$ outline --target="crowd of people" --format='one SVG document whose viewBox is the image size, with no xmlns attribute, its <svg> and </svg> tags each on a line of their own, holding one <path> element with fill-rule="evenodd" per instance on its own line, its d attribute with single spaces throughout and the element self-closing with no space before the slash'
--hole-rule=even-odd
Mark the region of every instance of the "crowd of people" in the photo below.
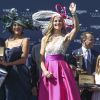
<svg viewBox="0 0 100 100">
<path fill-rule="evenodd" d="M 26 37 L 24 37 L 24 31 L 27 27 L 25 23 L 20 18 L 16 18 L 11 24 L 9 27 L 10 37 L 6 39 L 5 44 L 4 57 L 0 61 L 0 71 L 2 68 L 2 72 L 6 71 L 7 76 L 1 76 L 5 78 L 4 79 L 0 78 L 0 83 L 2 80 L 2 83 L 0 87 L 0 100 L 100 100 L 100 91 L 98 88 L 92 89 L 86 89 L 86 88 L 82 90 L 82 93 L 80 93 L 80 89 L 74 76 L 73 71 L 73 70 L 70 65 L 76 66 L 75 70 L 77 71 L 77 63 L 76 59 L 73 55 L 82 54 L 83 59 L 82 60 L 82 69 L 88 73 L 86 74 L 93 75 L 94 75 L 95 79 L 95 84 L 100 85 L 99 76 L 100 78 L 100 56 L 98 52 L 92 49 L 94 42 L 94 37 L 92 33 L 93 32 L 83 32 L 81 35 L 81 44 L 82 44 L 80 48 L 73 51 L 69 56 L 67 62 L 65 59 L 66 52 L 68 47 L 69 46 L 71 41 L 74 40 L 79 30 L 79 23 L 76 12 L 76 5 L 75 3 L 71 3 L 69 7 L 69 9 L 72 15 L 72 18 L 73 26 L 69 33 L 69 31 L 67 31 L 66 24 L 67 24 L 61 14 L 55 14 L 52 16 L 48 25 L 48 29 L 46 33 L 44 35 L 41 41 L 38 45 L 34 46 L 33 46 L 31 54 L 32 68 L 29 69 L 26 63 L 28 57 L 29 51 L 30 40 Z"/>
</svg>

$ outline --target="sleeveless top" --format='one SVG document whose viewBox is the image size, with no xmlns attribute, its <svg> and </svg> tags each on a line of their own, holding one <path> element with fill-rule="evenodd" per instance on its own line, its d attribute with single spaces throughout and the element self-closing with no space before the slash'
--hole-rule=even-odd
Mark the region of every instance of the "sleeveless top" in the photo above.
<svg viewBox="0 0 100 100">
<path fill-rule="evenodd" d="M 23 38 L 21 42 L 18 46 L 17 46 L 10 48 L 8 48 L 8 44 L 9 40 L 7 40 L 7 46 L 5 50 L 5 60 L 8 62 L 10 62 L 20 59 L 22 54 L 22 48 Z"/>
<path fill-rule="evenodd" d="M 58 36 L 56 37 L 55 37 L 51 40 L 53 41 L 49 41 L 46 46 L 45 51 L 45 55 L 51 55 L 60 54 L 64 55 L 65 54 L 70 41 L 69 40 L 65 41 L 64 42 L 65 38 L 64 36 Z"/>
<path fill-rule="evenodd" d="M 5 89 L 6 93 L 6 100 L 32 100 L 31 97 L 32 99 L 31 88 L 31 76 L 30 71 L 28 67 L 28 66 L 25 65 L 27 64 L 17 64 L 7 67 L 8 73 L 5 83 L 6 91 Z M 20 59 L 23 52 L 22 49 L 22 45 L 23 39 L 22 42 L 17 45 L 14 47 L 10 48 L 6 48 L 5 53 L 5 60 L 8 62 L 12 62 L 17 60 Z"/>
<path fill-rule="evenodd" d="M 96 84 L 100 84 L 100 74 L 95 73 L 95 80 Z"/>
</svg>

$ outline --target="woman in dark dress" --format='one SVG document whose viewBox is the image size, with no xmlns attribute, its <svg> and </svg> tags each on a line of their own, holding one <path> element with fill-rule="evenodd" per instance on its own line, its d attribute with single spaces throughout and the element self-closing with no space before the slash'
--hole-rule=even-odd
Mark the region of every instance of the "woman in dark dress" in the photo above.
<svg viewBox="0 0 100 100">
<path fill-rule="evenodd" d="M 32 100 L 31 87 L 31 79 L 28 67 L 25 65 L 27 57 L 28 57 L 29 49 L 29 39 L 24 37 L 23 34 L 23 30 L 26 26 L 25 25 L 22 21 L 18 19 L 19 20 L 15 20 L 12 24 L 10 28 L 11 35 L 5 42 L 5 59 L 4 61 L 0 61 L 0 64 L 7 69 L 8 73 L 7 77 L 6 78 L 4 83 L 5 87 L 5 97 L 6 95 L 5 99 L 8 100 Z"/>
</svg>

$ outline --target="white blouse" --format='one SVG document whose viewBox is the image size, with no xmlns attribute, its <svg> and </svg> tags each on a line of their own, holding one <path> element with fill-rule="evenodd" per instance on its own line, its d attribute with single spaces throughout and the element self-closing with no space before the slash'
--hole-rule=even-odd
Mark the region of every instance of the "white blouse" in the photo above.
<svg viewBox="0 0 100 100">
<path fill-rule="evenodd" d="M 50 55 L 59 54 L 63 54 L 64 55 L 66 51 L 70 41 L 68 39 L 65 43 L 64 39 L 65 41 L 65 37 L 63 36 L 59 36 L 55 37 L 51 40 L 53 41 L 48 42 L 46 47 L 45 50 L 45 55 Z"/>
</svg>

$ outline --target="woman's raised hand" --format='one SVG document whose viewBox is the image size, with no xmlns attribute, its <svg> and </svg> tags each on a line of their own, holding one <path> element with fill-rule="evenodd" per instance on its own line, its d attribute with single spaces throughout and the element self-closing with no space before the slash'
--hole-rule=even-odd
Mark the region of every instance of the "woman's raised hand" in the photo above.
<svg viewBox="0 0 100 100">
<path fill-rule="evenodd" d="M 69 7 L 70 12 L 73 14 L 77 13 L 76 12 L 76 4 L 72 2 Z"/>
</svg>

